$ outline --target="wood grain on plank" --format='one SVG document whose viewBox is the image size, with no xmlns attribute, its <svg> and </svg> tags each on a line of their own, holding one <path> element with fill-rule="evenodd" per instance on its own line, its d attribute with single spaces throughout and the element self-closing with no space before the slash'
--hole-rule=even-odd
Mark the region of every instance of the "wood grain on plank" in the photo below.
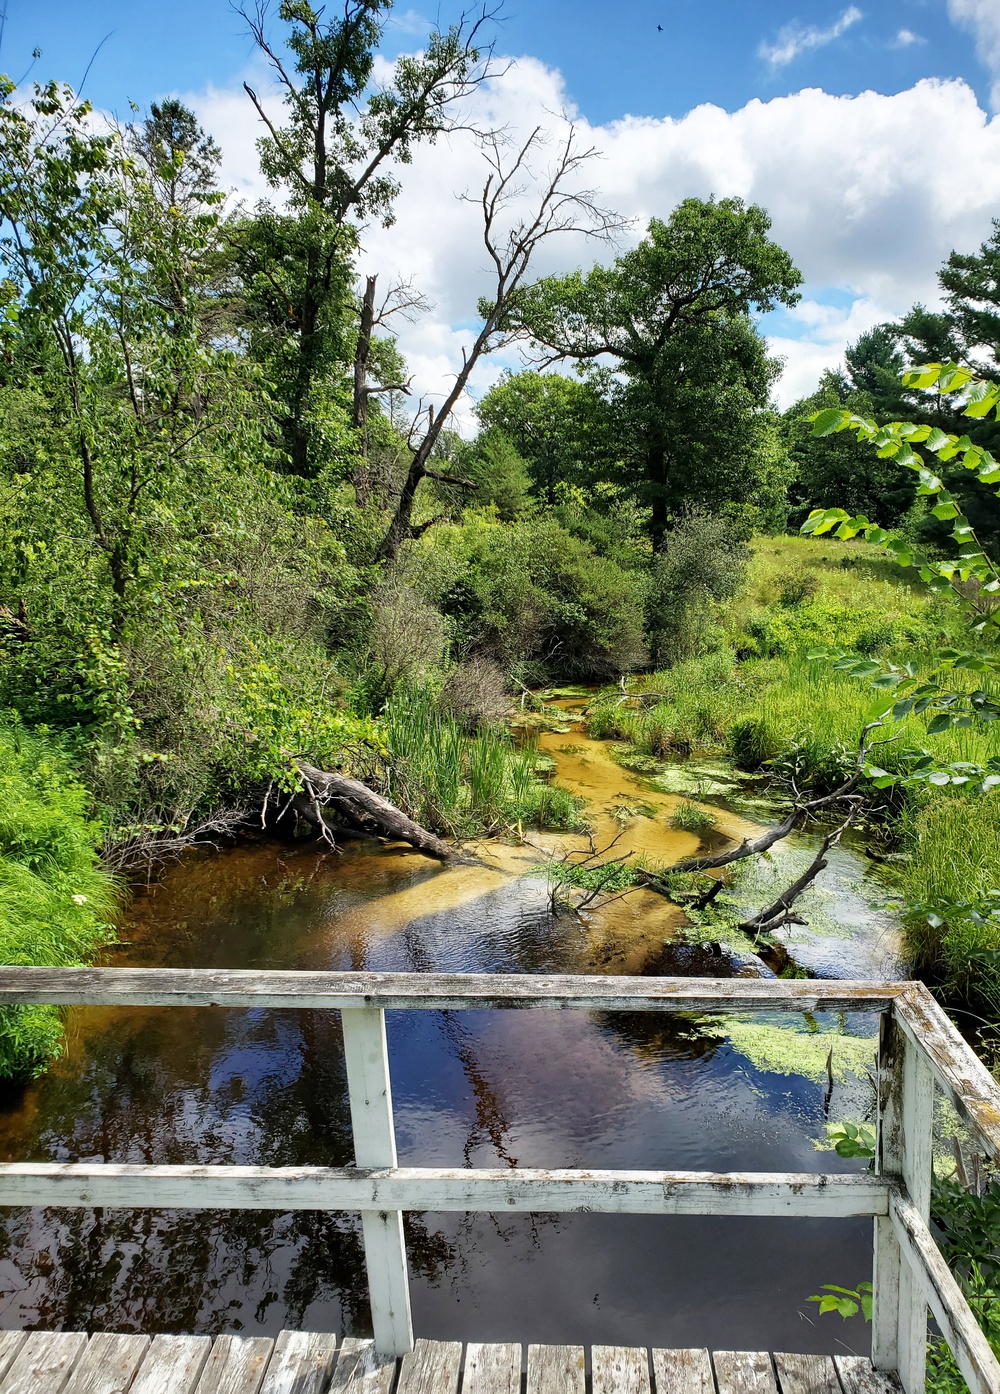
<svg viewBox="0 0 1000 1394">
<path fill-rule="evenodd" d="M 5 1331 L 0 1334 L 0 1382 L 6 1374 L 27 1337 L 27 1333 L 16 1331 Z"/>
<path fill-rule="evenodd" d="M 527 1364 L 527 1394 L 585 1394 L 585 1352 L 583 1347 L 571 1346 L 529 1345 Z"/>
<path fill-rule="evenodd" d="M 197 1394 L 258 1394 L 274 1343 L 270 1338 L 247 1338 L 225 1335 L 216 1338 L 196 1388 Z"/>
<path fill-rule="evenodd" d="M 770 1356 L 763 1352 L 731 1351 L 718 1351 L 711 1353 L 718 1387 L 718 1394 L 777 1394 L 777 1388 Z"/>
<path fill-rule="evenodd" d="M 869 1359 L 862 1357 L 835 1356 L 834 1361 L 841 1383 L 844 1394 L 900 1394 L 901 1387 L 897 1378 L 893 1375 L 873 1369 Z"/>
<path fill-rule="evenodd" d="M 192 1394 L 211 1350 L 212 1340 L 209 1336 L 161 1334 L 154 1336 L 128 1394 Z"/>
<path fill-rule="evenodd" d="M 533 1169 L 269 1167 L 117 1164 L 10 1163 L 0 1165 L 0 1205 L 24 1205 L 377 1211 L 415 1210 L 532 1212 L 536 1211 L 663 1214 L 790 1215 L 838 1218 L 888 1214 L 890 1185 L 885 1177 L 864 1174 L 563 1170 Z M 401 1313 L 405 1306 L 401 1293 L 394 1298 Z M 397 1243 L 396 1266 L 403 1260 Z"/>
<path fill-rule="evenodd" d="M 653 1349 L 651 1353 L 656 1394 L 715 1394 L 715 1385 L 710 1356 L 707 1349 Z"/>
<path fill-rule="evenodd" d="M 470 1342 L 466 1347 L 464 1370 L 462 1381 L 462 1394 L 520 1394 L 521 1382 L 522 1349 L 519 1344 L 487 1344 Z"/>
<path fill-rule="evenodd" d="M 649 1365 L 647 1351 L 643 1348 L 608 1346 L 593 1346 L 592 1351 L 592 1382 L 593 1394 L 650 1394 Z"/>
<path fill-rule="evenodd" d="M 276 1339 L 261 1388 L 261 1394 L 322 1394 L 327 1389 L 336 1359 L 336 1337 L 331 1334 L 283 1330 Z"/>
<path fill-rule="evenodd" d="M 906 988 L 906 984 L 884 981 L 662 978 L 623 976 L 331 972 L 294 970 L 150 968 L 54 968 L 5 966 L 0 969 L 0 1003 L 106 1004 L 111 1005 L 206 1005 L 334 1009 L 366 1006 L 399 1009 L 572 1008 L 641 1011 L 837 1010 L 856 1011 L 885 1010 Z"/>
<path fill-rule="evenodd" d="M 75 1367 L 65 1390 L 65 1394 L 123 1394 L 130 1389 L 133 1377 L 143 1358 L 150 1343 L 149 1336 L 97 1333 L 91 1337 L 86 1348 Z"/>
<path fill-rule="evenodd" d="M 0 1388 L 3 1394 L 61 1394 L 77 1362 L 87 1345 L 87 1336 L 82 1333 L 63 1333 L 38 1332 L 30 1334 L 21 1346 Z"/>
<path fill-rule="evenodd" d="M 396 1394 L 457 1394 L 462 1355 L 461 1343 L 417 1340 L 413 1351 L 402 1357 L 399 1379 Z"/>
<path fill-rule="evenodd" d="M 377 1354 L 372 1339 L 343 1338 L 330 1387 L 331 1394 L 335 1391 L 339 1394 L 390 1394 L 396 1377 L 397 1362 L 395 1357 Z"/>
<path fill-rule="evenodd" d="M 774 1362 L 781 1394 L 841 1394 L 840 1383 L 832 1359 L 828 1357 L 806 1354 L 774 1353 Z"/>
</svg>

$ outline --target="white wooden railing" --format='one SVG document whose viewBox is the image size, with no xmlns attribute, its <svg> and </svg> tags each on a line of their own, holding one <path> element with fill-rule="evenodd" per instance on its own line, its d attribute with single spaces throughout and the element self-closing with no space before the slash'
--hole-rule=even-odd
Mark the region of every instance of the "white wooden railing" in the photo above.
<svg viewBox="0 0 1000 1394">
<path fill-rule="evenodd" d="M 1000 1088 L 921 983 L 896 983 L 564 976 L 395 974 L 154 969 L 52 969 L 3 966 L 0 970 L 0 1004 L 262 1007 L 341 1010 L 356 1162 L 349 1168 L 52 1164 L 0 1164 L 0 1205 L 22 1205 L 361 1211 L 375 1343 L 384 1354 L 403 1354 L 413 1346 L 402 1216 L 403 1210 L 569 1212 L 838 1217 L 875 1217 L 872 1359 L 877 1368 L 897 1371 L 907 1394 L 923 1391 L 928 1306 L 974 1394 L 1000 1394 L 1000 1367 L 929 1231 L 934 1089 L 938 1084 L 992 1156 L 1000 1156 Z M 384 1012 L 388 1009 L 480 1009 L 485 1008 L 667 1012 L 830 1011 L 879 1012 L 879 1156 L 874 1173 L 850 1174 L 415 1168 L 397 1166 Z"/>
</svg>

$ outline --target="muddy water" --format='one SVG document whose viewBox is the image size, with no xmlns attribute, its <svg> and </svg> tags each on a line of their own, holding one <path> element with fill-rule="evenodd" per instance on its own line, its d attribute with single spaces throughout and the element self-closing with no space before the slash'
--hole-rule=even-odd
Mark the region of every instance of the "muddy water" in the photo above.
<svg viewBox="0 0 1000 1394">
<path fill-rule="evenodd" d="M 641 1167 L 781 1170 L 858 1169 L 813 1145 L 824 1125 L 822 1084 L 738 1052 L 719 1024 L 617 1013 L 391 1013 L 388 1026 L 400 1158 L 404 1164 Z M 363 843 L 336 856 L 257 845 L 192 859 L 136 900 L 112 962 L 119 964 L 490 972 L 719 972 L 718 962 L 672 944 L 677 912 L 655 896 L 632 897 L 583 922 L 551 915 L 538 857 L 568 839 L 537 836 L 535 846 L 483 848 L 487 866 L 444 869 L 409 851 Z M 826 1281 L 852 1286 L 869 1271 L 869 1222 L 578 1216 L 409 1216 L 407 1220 L 415 1328 L 426 1337 L 671 1345 L 705 1344 L 827 1351 L 866 1347 L 866 1329 L 814 1319 L 804 1300 Z M 0 1099 L 1 1159 L 348 1164 L 352 1148 L 337 1014 L 222 1010 L 79 1010 L 69 1013 L 69 1053 L 40 1082 Z M 369 1318 L 356 1216 L 67 1210 L 0 1211 L 0 1326 L 273 1333 L 285 1325 L 365 1334 Z M 563 783 L 589 800 L 597 843 L 626 827 L 616 851 L 646 849 L 661 859 L 695 851 L 696 838 L 665 826 L 677 796 L 653 791 L 575 732 L 543 737 Z M 836 1088 L 831 1111 L 854 1115 L 865 1103 L 862 1085 L 847 1081 Z M 747 825 L 737 810 L 717 804 L 721 833 L 737 837 Z M 845 936 L 840 969 L 851 976 L 863 936 Z M 653 817 L 628 811 L 640 801 L 653 805 Z"/>
</svg>

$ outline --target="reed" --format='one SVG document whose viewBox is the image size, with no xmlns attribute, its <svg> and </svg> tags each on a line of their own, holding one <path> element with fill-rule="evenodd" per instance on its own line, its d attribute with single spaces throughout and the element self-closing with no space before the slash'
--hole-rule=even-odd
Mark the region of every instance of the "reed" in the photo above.
<svg viewBox="0 0 1000 1394">
<path fill-rule="evenodd" d="M 382 719 L 385 740 L 393 758 L 385 778 L 392 783 L 386 792 L 419 821 L 453 836 L 494 835 L 528 826 L 570 829 L 581 825 L 577 806 L 569 792 L 545 782 L 536 772 L 538 756 L 535 744 L 516 745 L 507 726 L 489 724 L 470 735 L 459 722 L 437 705 L 433 692 L 414 687 L 398 691 L 386 706 Z"/>
</svg>

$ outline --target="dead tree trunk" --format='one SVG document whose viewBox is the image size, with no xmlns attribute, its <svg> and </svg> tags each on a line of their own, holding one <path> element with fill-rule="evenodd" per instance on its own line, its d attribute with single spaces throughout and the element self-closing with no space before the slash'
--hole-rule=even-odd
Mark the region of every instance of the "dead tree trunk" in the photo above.
<svg viewBox="0 0 1000 1394">
<path fill-rule="evenodd" d="M 315 826 L 327 841 L 333 841 L 332 829 L 325 816 L 327 810 L 338 821 L 359 832 L 406 842 L 424 854 L 445 862 L 453 860 L 456 854 L 448 844 L 412 820 L 394 805 L 357 780 L 341 774 L 322 771 L 300 759 L 295 762 L 304 787 L 292 800 L 292 807 Z"/>
<path fill-rule="evenodd" d="M 362 306 L 355 356 L 352 424 L 358 434 L 357 449 L 357 461 L 354 472 L 354 483 L 357 505 L 363 508 L 369 503 L 371 482 L 368 455 L 367 424 L 370 393 L 367 389 L 368 368 L 375 318 L 375 295 L 377 276 L 368 276 Z"/>
</svg>

